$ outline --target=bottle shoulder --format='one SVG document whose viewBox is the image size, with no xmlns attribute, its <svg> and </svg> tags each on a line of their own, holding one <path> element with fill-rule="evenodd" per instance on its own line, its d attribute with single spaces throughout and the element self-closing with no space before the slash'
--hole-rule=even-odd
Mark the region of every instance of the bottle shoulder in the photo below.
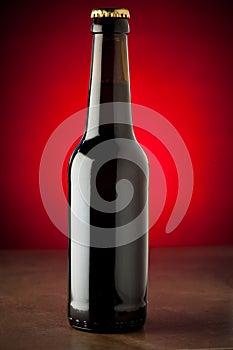
<svg viewBox="0 0 233 350">
<path fill-rule="evenodd" d="M 74 162 L 76 163 L 84 159 L 88 159 L 104 163 L 114 159 L 126 159 L 141 166 L 145 171 L 149 168 L 147 156 L 141 146 L 135 138 L 106 138 L 98 136 L 88 139 L 84 136 L 74 150 L 71 156 L 69 164 L 70 170 Z"/>
</svg>

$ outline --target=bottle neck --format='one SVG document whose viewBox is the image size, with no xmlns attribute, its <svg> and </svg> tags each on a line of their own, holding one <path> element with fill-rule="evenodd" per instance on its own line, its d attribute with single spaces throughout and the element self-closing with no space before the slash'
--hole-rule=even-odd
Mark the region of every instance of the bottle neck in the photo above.
<svg viewBox="0 0 233 350">
<path fill-rule="evenodd" d="M 105 33 L 100 33 L 95 33 L 93 37 L 92 59 L 91 66 L 91 73 L 89 90 L 87 128 L 86 129 L 86 138 L 92 138 L 101 135 L 112 138 L 115 137 L 133 137 L 131 110 L 130 82 L 129 77 L 128 54 L 127 33 L 113 33 L 109 32 Z M 120 101 L 124 103 L 119 104 Z M 106 104 L 108 104 L 106 109 Z"/>
</svg>

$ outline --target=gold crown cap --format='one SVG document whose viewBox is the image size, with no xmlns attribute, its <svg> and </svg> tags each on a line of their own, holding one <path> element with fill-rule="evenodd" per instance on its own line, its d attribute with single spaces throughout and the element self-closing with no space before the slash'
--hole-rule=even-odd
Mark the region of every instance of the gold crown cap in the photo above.
<svg viewBox="0 0 233 350">
<path fill-rule="evenodd" d="M 128 9 L 122 8 L 95 8 L 97 9 L 93 9 L 91 13 L 91 18 L 95 18 L 100 17 L 98 18 L 105 17 L 109 17 L 126 18 L 130 18 L 130 14 Z"/>
</svg>

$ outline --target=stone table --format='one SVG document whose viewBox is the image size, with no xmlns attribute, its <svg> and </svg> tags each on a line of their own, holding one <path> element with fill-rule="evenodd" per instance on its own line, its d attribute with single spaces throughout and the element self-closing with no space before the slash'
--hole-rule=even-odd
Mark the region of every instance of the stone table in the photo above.
<svg viewBox="0 0 233 350">
<path fill-rule="evenodd" d="M 111 350 L 142 349 L 146 350 L 159 349 L 233 349 L 233 247 L 157 248 L 150 250 L 149 297 L 149 311 L 148 320 L 144 329 L 137 332 L 122 334 L 96 334 L 77 331 L 69 326 L 66 316 L 67 288 L 67 255 L 65 250 L 24 251 L 8 250 L 0 252 L 0 348 L 4 350 L 35 350 L 39 349 L 94 350 L 113 349 Z"/>
</svg>

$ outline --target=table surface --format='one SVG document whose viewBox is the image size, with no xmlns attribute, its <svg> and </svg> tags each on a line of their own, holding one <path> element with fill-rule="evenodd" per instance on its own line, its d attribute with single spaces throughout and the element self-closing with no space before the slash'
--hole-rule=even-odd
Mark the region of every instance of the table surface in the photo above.
<svg viewBox="0 0 233 350">
<path fill-rule="evenodd" d="M 196 247 L 194 248 L 169 248 L 151 249 L 150 254 L 149 293 L 149 313 L 147 323 L 143 330 L 131 333 L 114 335 L 110 334 L 97 334 L 82 332 L 71 328 L 68 324 L 66 316 L 67 286 L 67 256 L 66 251 L 14 251 L 8 250 L 0 252 L 0 275 L 1 279 L 0 290 L 0 347 L 5 350 L 50 349 L 60 349 L 97 350 L 110 349 L 114 350 L 139 349 L 149 350 L 156 349 L 233 349 L 233 247 Z"/>
</svg>

